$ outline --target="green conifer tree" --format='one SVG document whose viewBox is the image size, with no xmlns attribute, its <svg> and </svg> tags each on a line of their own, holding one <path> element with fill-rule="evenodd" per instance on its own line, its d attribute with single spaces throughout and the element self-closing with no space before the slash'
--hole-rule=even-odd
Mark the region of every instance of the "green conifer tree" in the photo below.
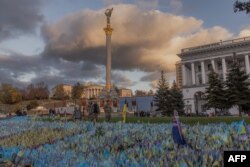
<svg viewBox="0 0 250 167">
<path fill-rule="evenodd" d="M 249 106 L 250 104 L 250 90 L 249 88 L 250 84 L 248 81 L 249 75 L 246 74 L 245 71 L 242 70 L 238 61 L 234 55 L 234 59 L 231 65 L 231 67 L 228 74 L 227 73 L 226 88 L 226 94 L 228 102 L 229 105 L 230 103 L 230 107 L 237 106 L 238 106 L 239 110 L 239 115 L 241 115 L 242 110 L 245 106 Z"/>
<path fill-rule="evenodd" d="M 159 81 L 158 80 L 158 85 L 156 93 L 154 97 L 155 104 L 157 107 L 156 111 L 162 111 L 160 112 L 164 115 L 168 115 L 172 113 L 170 112 L 173 112 L 172 108 L 170 106 L 171 97 L 169 87 L 169 85 L 165 76 L 165 72 L 163 71 L 161 71 L 161 77 Z"/>
<path fill-rule="evenodd" d="M 175 109 L 177 111 L 179 115 L 183 115 L 184 113 L 184 104 L 182 91 L 179 89 L 175 81 L 174 80 L 170 91 L 171 97 L 171 107 L 172 105 L 171 109 L 172 107 L 174 112 Z M 172 112 L 171 114 L 173 114 Z"/>
<path fill-rule="evenodd" d="M 219 76 L 216 72 L 212 70 L 210 74 L 208 76 L 208 85 L 209 85 L 206 89 L 205 94 L 205 98 L 206 102 L 205 107 L 208 109 L 214 108 L 216 114 L 218 111 L 223 112 L 227 107 L 227 99 L 225 95 L 224 83 L 223 82 L 219 77 Z"/>
</svg>

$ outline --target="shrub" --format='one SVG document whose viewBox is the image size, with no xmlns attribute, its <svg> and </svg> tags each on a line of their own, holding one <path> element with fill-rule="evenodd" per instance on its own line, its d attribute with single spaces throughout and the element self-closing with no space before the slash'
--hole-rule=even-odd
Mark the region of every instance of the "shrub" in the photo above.
<svg viewBox="0 0 250 167">
<path fill-rule="evenodd" d="M 31 101 L 27 106 L 27 110 L 30 110 L 35 108 L 40 105 L 38 103 L 37 101 L 36 101 Z"/>
</svg>

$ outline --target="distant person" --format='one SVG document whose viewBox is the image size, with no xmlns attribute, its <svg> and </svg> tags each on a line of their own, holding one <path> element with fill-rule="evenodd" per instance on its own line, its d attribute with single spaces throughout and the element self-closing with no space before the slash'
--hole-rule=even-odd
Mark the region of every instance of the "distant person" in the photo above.
<svg viewBox="0 0 250 167">
<path fill-rule="evenodd" d="M 27 112 L 25 111 L 23 111 L 22 115 L 25 116 L 27 116 Z"/>
<path fill-rule="evenodd" d="M 78 119 L 81 120 L 82 118 L 82 114 L 80 110 L 79 109 L 78 110 L 76 106 L 74 109 L 74 111 L 73 115 L 74 119 Z"/>
<path fill-rule="evenodd" d="M 20 110 L 18 109 L 16 112 L 16 116 L 22 116 L 22 114 Z"/>
<path fill-rule="evenodd" d="M 100 111 L 99 105 L 98 105 L 96 101 L 93 105 L 92 110 L 93 110 L 94 122 L 95 124 L 97 122 L 98 116 L 98 115 Z"/>
<path fill-rule="evenodd" d="M 144 111 L 142 109 L 140 112 L 140 117 L 144 117 Z"/>
<path fill-rule="evenodd" d="M 108 123 L 111 119 L 111 114 L 113 111 L 109 100 L 108 99 L 104 107 L 105 117 L 105 119 Z"/>
<path fill-rule="evenodd" d="M 87 106 L 87 111 L 88 117 L 91 121 L 93 116 L 92 106 L 92 102 L 89 102 Z"/>
<path fill-rule="evenodd" d="M 182 134 L 181 126 L 179 120 L 178 112 L 175 109 L 174 113 L 173 124 L 172 130 L 172 134 L 174 142 L 178 144 L 178 146 L 181 145 L 186 145 L 186 142 Z"/>
<path fill-rule="evenodd" d="M 52 109 L 52 113 L 54 117 L 56 114 L 56 110 L 54 109 Z"/>
<path fill-rule="evenodd" d="M 52 112 L 51 108 L 47 111 L 49 111 L 49 116 L 53 115 L 52 114 Z"/>
<path fill-rule="evenodd" d="M 123 123 L 127 122 L 126 121 L 126 117 L 127 109 L 127 104 L 125 103 L 123 107 L 122 115 L 123 119 Z"/>
</svg>

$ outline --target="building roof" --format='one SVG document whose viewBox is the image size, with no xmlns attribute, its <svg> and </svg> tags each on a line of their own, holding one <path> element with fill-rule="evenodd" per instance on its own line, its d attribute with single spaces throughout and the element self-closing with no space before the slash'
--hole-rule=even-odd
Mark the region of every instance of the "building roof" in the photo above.
<svg viewBox="0 0 250 167">
<path fill-rule="evenodd" d="M 52 89 L 54 89 L 59 86 L 62 85 L 62 86 L 66 86 L 73 87 L 72 85 L 66 84 L 59 84 L 55 85 Z"/>
<path fill-rule="evenodd" d="M 93 84 L 91 85 L 85 85 L 86 88 L 93 87 L 105 87 L 103 85 Z"/>
<path fill-rule="evenodd" d="M 204 51 L 208 51 L 212 49 L 214 50 L 215 49 L 222 49 L 227 48 L 231 46 L 238 45 L 236 46 L 240 45 L 249 44 L 250 42 L 250 36 L 247 37 L 234 39 L 230 40 L 222 41 L 214 43 L 192 47 L 182 49 L 180 54 L 176 54 L 179 56 L 181 56 L 198 52 Z"/>
<path fill-rule="evenodd" d="M 133 91 L 131 89 L 125 88 L 121 88 L 118 90 L 130 90 Z"/>
</svg>

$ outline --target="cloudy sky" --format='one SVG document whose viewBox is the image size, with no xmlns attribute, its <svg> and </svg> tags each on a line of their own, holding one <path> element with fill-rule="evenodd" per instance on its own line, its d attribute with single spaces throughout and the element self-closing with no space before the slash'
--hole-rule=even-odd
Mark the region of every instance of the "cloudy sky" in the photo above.
<svg viewBox="0 0 250 167">
<path fill-rule="evenodd" d="M 105 84 L 105 34 L 103 30 L 106 20 L 104 12 L 107 7 L 114 7 L 111 22 L 114 32 L 112 36 L 112 66 L 113 70 L 112 77 L 113 83 L 118 86 L 132 88 L 133 90 L 140 89 L 148 90 L 154 88 L 157 79 L 161 70 L 165 70 L 169 81 L 172 82 L 175 78 L 175 64 L 179 59 L 176 54 L 183 48 L 250 35 L 250 17 L 244 13 L 233 13 L 233 6 L 234 0 L 202 0 L 196 1 L 190 0 L 72 0 L 0 0 L 0 83 L 10 83 L 20 86 L 24 86 L 30 83 L 44 81 L 50 86 L 61 83 L 91 82 Z"/>
</svg>

